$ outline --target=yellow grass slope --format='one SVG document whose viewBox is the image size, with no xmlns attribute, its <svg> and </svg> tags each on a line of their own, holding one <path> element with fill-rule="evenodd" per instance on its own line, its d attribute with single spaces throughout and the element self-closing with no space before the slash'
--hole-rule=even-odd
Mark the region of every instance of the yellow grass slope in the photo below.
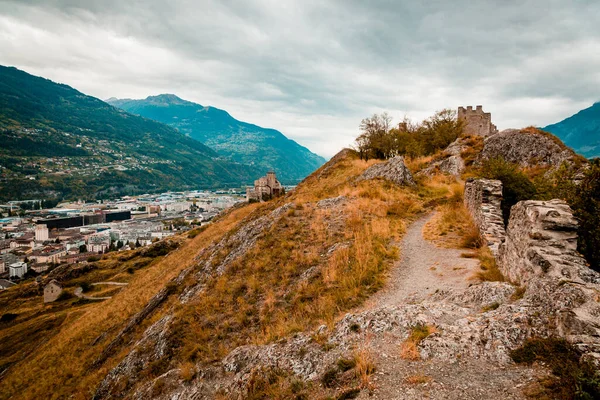
<svg viewBox="0 0 600 400">
<path fill-rule="evenodd" d="M 208 364 L 220 359 L 240 344 L 266 343 L 318 325 L 331 323 L 384 285 L 388 268 L 399 254 L 394 244 L 402 235 L 407 224 L 421 212 L 453 197 L 447 179 L 423 179 L 417 187 L 400 187 L 383 180 L 357 182 L 356 178 L 369 166 L 379 161 L 361 161 L 353 151 L 345 151 L 310 176 L 288 195 L 270 202 L 245 205 L 232 210 L 191 239 L 182 237 L 182 244 L 178 249 L 135 273 L 125 288 L 108 301 L 56 312 L 65 319 L 53 334 L 31 354 L 11 366 L 3 375 L 0 398 L 28 399 L 37 398 L 91 398 L 101 380 L 125 357 L 146 328 L 166 313 L 174 315 L 173 335 L 177 334 L 178 340 L 168 357 L 156 368 L 148 370 L 141 380 L 153 378 L 167 369 L 196 364 Z M 202 250 L 238 229 L 244 224 L 266 215 L 285 204 L 290 204 L 286 214 L 259 236 L 254 246 L 231 264 L 223 274 L 208 280 L 204 293 L 183 305 L 175 294 L 135 328 L 109 358 L 97 368 L 92 364 L 133 315 L 140 311 L 154 295 L 187 267 L 195 268 L 202 259 Z M 344 197 L 328 207 L 317 202 L 339 196 Z M 123 397 L 132 391 L 138 383 L 123 385 Z M 225 257 L 230 249 L 223 249 L 220 257 Z"/>
</svg>

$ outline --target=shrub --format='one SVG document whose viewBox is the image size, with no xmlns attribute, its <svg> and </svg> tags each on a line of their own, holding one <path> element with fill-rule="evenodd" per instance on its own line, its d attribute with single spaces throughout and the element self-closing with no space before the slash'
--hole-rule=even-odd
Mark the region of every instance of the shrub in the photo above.
<svg viewBox="0 0 600 400">
<path fill-rule="evenodd" d="M 548 365 L 553 375 L 549 380 L 539 382 L 541 389 L 537 394 L 544 398 L 571 399 L 600 399 L 600 376 L 597 370 L 590 361 L 583 360 L 579 351 L 565 340 L 561 338 L 533 338 L 527 340 L 523 345 L 510 353 L 512 359 L 518 364 L 531 364 L 535 362 L 542 362 Z"/>
<path fill-rule="evenodd" d="M 9 313 L 4 313 L 0 318 L 0 322 L 10 322 L 16 319 L 18 315 L 19 314 Z"/>
<path fill-rule="evenodd" d="M 592 161 L 590 168 L 585 173 L 584 178 L 577 186 L 571 199 L 567 199 L 574 211 L 574 214 L 580 221 L 578 245 L 578 249 L 586 258 L 592 268 L 600 272 L 600 159 L 596 159 Z"/>
<path fill-rule="evenodd" d="M 536 187 L 532 181 L 527 177 L 517 164 L 510 163 L 501 158 L 494 158 L 485 161 L 482 165 L 481 172 L 482 177 L 489 179 L 494 179 L 502 181 L 503 187 L 503 195 L 502 208 L 505 225 L 507 225 L 511 207 L 520 201 L 532 199 L 536 197 L 537 191 Z"/>
</svg>

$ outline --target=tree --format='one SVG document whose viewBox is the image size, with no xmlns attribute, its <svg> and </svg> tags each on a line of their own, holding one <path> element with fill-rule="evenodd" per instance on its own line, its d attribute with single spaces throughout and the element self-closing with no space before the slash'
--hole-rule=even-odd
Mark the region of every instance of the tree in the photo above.
<svg viewBox="0 0 600 400">
<path fill-rule="evenodd" d="M 141 247 L 141 242 L 140 244 L 139 239 L 136 239 L 135 246 L 137 248 Z"/>
<path fill-rule="evenodd" d="M 83 245 L 79 246 L 79 252 L 82 253 L 86 253 L 87 251 L 87 246 L 85 244 L 81 244 Z"/>
<path fill-rule="evenodd" d="M 591 267 L 597 271 L 600 271 L 600 159 L 593 159 L 589 169 L 585 171 L 583 180 L 576 187 L 573 196 L 567 200 L 570 204 L 574 211 L 574 214 L 580 221 L 578 244 L 578 250 L 585 256 Z"/>
<path fill-rule="evenodd" d="M 359 127 L 362 133 L 356 140 L 357 147 L 361 158 L 367 160 L 370 158 L 378 158 L 385 159 L 390 157 L 393 151 L 393 139 L 390 132 L 392 118 L 385 112 L 381 114 L 374 114 L 370 117 L 362 120 Z"/>
<path fill-rule="evenodd" d="M 116 247 L 118 248 L 116 249 L 121 249 L 124 245 L 124 243 L 120 240 L 118 240 L 117 243 Z"/>
</svg>

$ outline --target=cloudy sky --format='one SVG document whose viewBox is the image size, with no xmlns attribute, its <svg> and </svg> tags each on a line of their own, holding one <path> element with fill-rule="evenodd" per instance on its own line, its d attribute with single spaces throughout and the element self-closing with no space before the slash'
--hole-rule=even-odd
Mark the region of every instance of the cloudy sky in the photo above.
<svg viewBox="0 0 600 400">
<path fill-rule="evenodd" d="M 594 0 L 472 1 L 314 0 L 145 0 L 0 0 L 0 62 L 67 84 L 96 97 L 142 98 L 161 93 L 173 93 L 188 100 L 225 109 L 238 119 L 277 129 L 319 154 L 329 157 L 354 140 L 362 117 L 387 110 L 398 121 L 405 115 L 419 120 L 440 109 L 482 103 L 500 129 L 530 125 L 542 126 L 558 121 L 600 100 L 600 2 Z"/>
</svg>

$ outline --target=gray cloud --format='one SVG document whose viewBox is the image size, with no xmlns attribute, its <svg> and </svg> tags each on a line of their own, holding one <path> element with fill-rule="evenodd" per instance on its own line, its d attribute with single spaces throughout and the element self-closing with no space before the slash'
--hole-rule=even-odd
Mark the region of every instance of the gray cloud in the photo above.
<svg viewBox="0 0 600 400">
<path fill-rule="evenodd" d="M 361 117 L 386 110 L 399 119 L 406 115 L 421 119 L 442 108 L 484 103 L 500 128 L 553 123 L 600 99 L 600 3 L 593 1 L 513 1 L 445 2 L 326 0 L 283 1 L 279 0 L 234 1 L 204 0 L 141 1 L 25 0 L 14 1 L 0 0 L 0 63 L 17 67 L 73 86 L 96 97 L 139 97 L 171 91 L 189 100 L 226 109 L 239 119 L 278 129 L 318 153 L 330 156 L 353 141 Z"/>
</svg>

